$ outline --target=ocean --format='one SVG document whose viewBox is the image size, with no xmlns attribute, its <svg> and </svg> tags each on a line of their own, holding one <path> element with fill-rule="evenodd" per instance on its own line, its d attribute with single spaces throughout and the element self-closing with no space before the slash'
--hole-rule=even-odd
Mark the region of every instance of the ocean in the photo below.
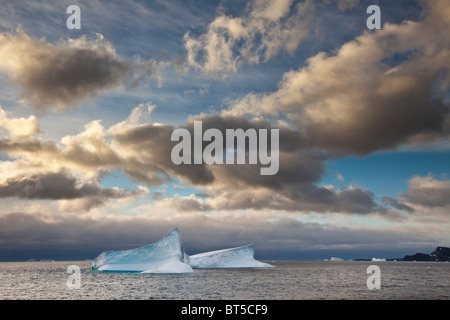
<svg viewBox="0 0 450 320">
<path fill-rule="evenodd" d="M 90 270 L 88 261 L 63 261 L 49 262 L 0 262 L 0 300 L 7 300 L 448 300 L 450 296 L 450 263 L 406 262 L 298 261 L 266 261 L 276 268 L 246 269 L 196 269 L 194 273 L 182 274 L 99 273 Z M 368 279 L 374 274 L 366 272 L 371 264 L 379 267 L 379 288 L 368 289 Z M 68 273 L 68 266 L 78 266 L 80 271 L 78 274 Z M 71 278 L 75 275 L 79 277 L 79 288 L 73 288 L 77 282 Z"/>
</svg>

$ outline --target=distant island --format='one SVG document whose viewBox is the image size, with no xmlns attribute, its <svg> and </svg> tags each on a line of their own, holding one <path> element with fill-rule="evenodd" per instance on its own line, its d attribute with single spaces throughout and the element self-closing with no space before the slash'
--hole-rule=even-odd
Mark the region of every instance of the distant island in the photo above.
<svg viewBox="0 0 450 320">
<path fill-rule="evenodd" d="M 429 254 L 421 253 L 417 253 L 413 255 L 407 255 L 402 258 L 391 258 L 385 260 L 387 261 L 419 261 L 442 262 L 450 262 L 450 248 L 446 247 L 437 247 L 434 251 Z M 372 259 L 356 259 L 353 261 L 372 261 Z"/>
</svg>

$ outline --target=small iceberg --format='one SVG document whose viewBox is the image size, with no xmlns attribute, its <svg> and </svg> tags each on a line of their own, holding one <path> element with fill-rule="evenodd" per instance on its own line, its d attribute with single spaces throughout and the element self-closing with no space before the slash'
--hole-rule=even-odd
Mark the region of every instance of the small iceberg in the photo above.
<svg viewBox="0 0 450 320">
<path fill-rule="evenodd" d="M 372 258 L 372 261 L 383 262 L 387 261 L 386 260 L 385 258 Z"/>
<path fill-rule="evenodd" d="M 329 260 L 332 261 L 345 261 L 342 259 L 337 257 L 333 257 Z"/>
<path fill-rule="evenodd" d="M 250 268 L 273 267 L 272 265 L 258 261 L 254 259 L 254 248 L 252 244 L 244 246 L 207 252 L 190 256 L 190 264 L 192 268 Z"/>
<path fill-rule="evenodd" d="M 175 228 L 156 243 L 142 247 L 134 249 L 122 251 L 109 251 L 101 253 L 97 258 L 90 262 L 91 270 L 104 271 L 120 271 L 150 273 L 188 273 L 193 271 L 189 263 L 189 256 L 185 253 L 184 248 L 179 236 L 179 230 Z"/>
</svg>

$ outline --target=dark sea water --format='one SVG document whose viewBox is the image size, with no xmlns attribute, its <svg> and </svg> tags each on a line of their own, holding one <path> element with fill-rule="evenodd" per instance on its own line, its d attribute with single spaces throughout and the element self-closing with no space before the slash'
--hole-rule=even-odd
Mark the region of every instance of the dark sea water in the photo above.
<svg viewBox="0 0 450 320">
<path fill-rule="evenodd" d="M 101 273 L 90 271 L 88 261 L 55 262 L 0 262 L 0 299 L 29 300 L 53 299 L 64 300 L 108 300 L 113 299 L 136 300 L 180 300 L 184 299 L 207 300 L 339 300 L 345 299 L 356 300 L 446 300 L 450 299 L 450 263 L 402 262 L 338 262 L 316 261 L 268 261 L 276 268 L 252 269 L 221 269 L 197 270 L 189 274 L 147 274 L 125 273 Z M 371 265 L 377 265 L 380 269 L 380 289 L 369 290 L 367 284 L 368 277 L 367 268 Z M 80 268 L 80 289 L 69 289 L 67 281 L 72 274 L 67 273 L 67 268 L 73 264 Z"/>
</svg>

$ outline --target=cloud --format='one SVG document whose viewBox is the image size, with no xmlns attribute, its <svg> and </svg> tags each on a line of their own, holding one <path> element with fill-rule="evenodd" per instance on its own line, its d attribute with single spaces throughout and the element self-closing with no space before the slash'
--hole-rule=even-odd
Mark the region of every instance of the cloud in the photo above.
<svg viewBox="0 0 450 320">
<path fill-rule="evenodd" d="M 0 198 L 13 197 L 21 199 L 46 200 L 63 200 L 60 204 L 60 209 L 64 211 L 88 211 L 94 207 L 104 206 L 107 200 L 144 196 L 147 192 L 146 188 L 140 187 L 135 190 L 131 191 L 118 188 L 102 188 L 97 181 L 80 182 L 74 177 L 65 172 L 50 173 L 44 173 L 27 176 L 19 176 L 12 178 L 8 178 L 5 183 L 0 184 Z"/>
<path fill-rule="evenodd" d="M 107 171 L 118 166 L 120 162 L 120 157 L 107 141 L 107 134 L 99 121 L 92 121 L 84 126 L 83 130 L 79 134 L 62 137 L 60 145 L 50 140 L 43 140 L 42 138 L 34 136 L 23 137 L 11 136 L 0 139 L 0 152 L 7 154 L 13 161 L 7 161 L 1 162 L 3 174 L 0 181 L 13 176 L 51 171 L 56 172 L 63 170 L 67 170 L 78 174 L 90 179 L 98 178 L 102 171 Z M 12 119 L 13 122 L 17 120 Z"/>
<path fill-rule="evenodd" d="M 4 161 L 0 163 L 3 173 L 0 181 L 16 176 L 49 171 L 56 172 L 63 170 L 82 176 L 86 179 L 99 179 L 104 172 L 115 170 L 122 170 L 135 180 L 151 185 L 156 185 L 169 178 L 170 169 L 193 178 L 193 182 L 204 178 L 201 173 L 202 168 L 197 171 L 187 167 L 179 168 L 172 164 L 170 157 L 170 138 L 173 128 L 169 126 L 141 122 L 152 110 L 152 106 L 142 104 L 133 111 L 128 119 L 108 129 L 104 128 L 100 121 L 93 121 L 86 124 L 79 134 L 65 136 L 61 139 L 60 144 L 34 136 L 21 137 L 17 136 L 8 136 L 0 139 L 0 152 L 6 153 L 13 161 Z M 17 119 L 13 118 L 7 120 L 16 123 Z"/>
<path fill-rule="evenodd" d="M 413 248 L 434 247 L 440 242 L 428 239 L 427 234 L 430 228 L 419 228 L 397 224 L 394 231 L 363 227 L 356 228 L 352 227 L 299 221 L 294 218 L 259 212 L 233 213 L 212 216 L 198 213 L 184 213 L 161 217 L 150 217 L 146 216 L 126 217 L 103 216 L 95 218 L 78 214 L 50 215 L 37 212 L 31 213 L 16 212 L 0 214 L 0 247 L 3 259 L 10 259 L 18 255 L 29 258 L 78 259 L 92 259 L 105 250 L 125 250 L 153 243 L 175 227 L 180 229 L 181 237 L 188 254 L 233 247 L 251 243 L 255 245 L 257 257 L 279 257 L 300 258 L 311 255 L 329 259 L 330 250 L 341 250 L 354 253 L 358 250 L 366 255 L 373 250 L 393 251 L 402 252 L 401 257 Z M 441 237 L 446 233 L 442 230 Z"/>
<path fill-rule="evenodd" d="M 149 193 L 147 188 L 142 186 L 138 186 L 135 190 L 127 190 L 116 187 L 110 188 L 100 188 L 98 185 L 94 184 L 96 187 L 95 192 L 91 194 L 86 194 L 79 198 L 73 199 L 63 199 L 58 201 L 58 209 L 61 211 L 72 212 L 89 211 L 94 208 L 102 207 L 106 206 L 108 201 L 113 200 L 127 200 L 131 199 L 134 200 L 145 197 Z"/>
<path fill-rule="evenodd" d="M 20 137 L 24 138 L 38 134 L 42 134 L 42 130 L 35 116 L 30 116 L 27 118 L 9 118 L 6 112 L 5 112 L 0 105 L 0 128 L 4 128 L 8 133 L 10 137 Z"/>
<path fill-rule="evenodd" d="M 260 0 L 253 0 L 243 15 L 235 17 L 228 16 L 223 13 L 219 14 L 207 27 L 207 32 L 196 37 L 187 32 L 184 37 L 184 44 L 187 52 L 186 61 L 187 65 L 200 70 L 204 73 L 210 75 L 225 75 L 231 72 L 236 72 L 242 63 L 258 64 L 262 62 L 266 62 L 275 56 L 281 51 L 285 51 L 291 54 L 296 50 L 301 41 L 309 35 L 311 23 L 313 19 L 314 2 L 309 0 L 292 5 L 293 0 L 278 0 L 274 1 Z"/>
<path fill-rule="evenodd" d="M 143 187 L 139 187 L 135 190 L 126 190 L 119 188 L 102 188 L 99 183 L 106 172 L 119 168 L 123 158 L 108 141 L 109 135 L 99 121 L 93 121 L 85 125 L 81 133 L 61 138 L 60 145 L 50 140 L 43 140 L 44 133 L 35 117 L 23 118 L 9 118 L 4 111 L 0 108 L 0 127 L 6 128 L 8 134 L 0 139 L 0 152 L 8 155 L 9 159 L 0 162 L 0 198 L 13 197 L 26 200 L 57 200 L 61 211 L 88 211 L 95 207 L 104 206 L 108 200 L 114 200 L 143 197 L 149 192 Z M 135 113 L 131 113 L 129 121 L 140 117 Z M 20 128 L 14 127 L 20 123 Z"/>
<path fill-rule="evenodd" d="M 245 114 L 278 117 L 287 116 L 303 134 L 308 145 L 325 149 L 339 155 L 357 154 L 364 155 L 379 150 L 393 149 L 399 146 L 418 146 L 438 140 L 448 135 L 449 104 L 445 97 L 450 83 L 449 72 L 450 59 L 449 42 L 447 35 L 450 30 L 450 24 L 445 13 L 448 6 L 445 1 L 425 2 L 427 14 L 421 22 L 406 21 L 398 25 L 385 23 L 382 30 L 374 32 L 367 31 L 355 39 L 346 43 L 332 53 L 321 52 L 307 60 L 306 64 L 299 69 L 285 73 L 275 92 L 263 94 L 250 94 L 234 102 L 224 114 Z"/>
<path fill-rule="evenodd" d="M 170 180 L 170 175 L 174 175 L 182 178 L 184 182 L 191 184 L 199 184 L 211 182 L 213 179 L 208 169 L 204 166 L 194 166 L 186 165 L 176 166 L 171 159 L 171 151 L 175 143 L 171 142 L 171 137 L 174 127 L 156 124 L 143 124 L 136 126 L 130 126 L 119 131 L 115 131 L 113 145 L 115 151 L 121 155 L 120 168 L 129 176 L 134 180 L 146 183 L 148 185 L 156 185 L 160 184 L 165 180 Z"/>
<path fill-rule="evenodd" d="M 351 9 L 358 5 L 359 1 L 360 0 L 337 0 L 338 9 L 342 11 L 350 10 Z M 336 0 L 325 0 L 326 3 L 331 2 L 336 2 Z"/>
<path fill-rule="evenodd" d="M 260 165 L 205 165 L 174 165 L 170 158 L 170 153 L 175 143 L 161 143 L 161 141 L 167 141 L 175 128 L 162 125 L 144 124 L 137 126 L 124 126 L 119 124 L 110 129 L 114 134 L 114 145 L 116 150 L 127 158 L 121 163 L 124 172 L 138 181 L 149 184 L 162 182 L 155 180 L 154 172 L 164 175 L 168 179 L 173 176 L 187 184 L 204 189 L 209 197 L 190 197 L 185 199 L 165 198 L 161 205 L 170 206 L 177 210 L 182 209 L 178 204 L 183 203 L 192 210 L 217 210 L 258 209 L 269 208 L 292 211 L 338 212 L 361 214 L 373 213 L 383 209 L 376 202 L 374 194 L 368 190 L 357 186 L 340 190 L 329 187 L 316 186 L 325 170 L 325 163 L 328 158 L 326 154 L 318 150 L 307 147 L 303 144 L 301 135 L 297 130 L 286 127 L 273 127 L 268 120 L 260 119 L 249 120 L 243 117 L 211 115 L 192 116 L 184 126 L 193 135 L 193 121 L 202 121 L 202 127 L 204 131 L 210 128 L 215 128 L 224 134 L 226 129 L 269 129 L 276 128 L 280 130 L 280 139 L 279 154 L 280 168 L 276 176 L 261 176 L 259 172 Z"/>
<path fill-rule="evenodd" d="M 444 227 L 448 221 L 449 216 L 448 214 L 450 206 L 450 181 L 445 178 L 437 179 L 432 175 L 430 174 L 426 176 L 413 176 L 408 182 L 408 188 L 406 192 L 399 192 L 398 197 L 395 199 L 385 195 L 382 199 L 383 205 L 387 208 L 391 207 L 402 212 L 408 213 L 410 217 L 425 217 L 429 220 L 422 220 L 427 223 L 438 221 L 442 221 Z M 396 217 L 400 217 L 398 213 Z"/>
<path fill-rule="evenodd" d="M 329 154 L 307 146 L 301 134 L 297 129 L 284 126 L 274 126 L 267 120 L 261 118 L 250 120 L 244 117 L 228 115 L 198 115 L 190 118 L 185 126 L 192 134 L 193 128 L 193 122 L 201 120 L 203 130 L 214 128 L 220 130 L 224 136 L 226 129 L 271 129 L 275 128 L 279 130 L 280 139 L 279 152 L 279 172 L 274 176 L 263 176 L 259 174 L 260 165 L 196 165 L 195 170 L 205 170 L 207 179 L 195 181 L 191 178 L 181 175 L 179 171 L 171 171 L 180 179 L 203 189 L 207 192 L 208 197 L 201 199 L 195 198 L 190 201 L 197 201 L 197 207 L 207 210 L 274 209 L 290 211 L 315 212 L 342 212 L 356 214 L 385 213 L 385 208 L 378 204 L 374 194 L 367 189 L 357 186 L 337 190 L 332 187 L 317 186 L 324 173 Z M 185 172 L 190 175 L 192 171 Z"/>
<path fill-rule="evenodd" d="M 108 199 L 118 199 L 142 195 L 142 190 L 131 191 L 101 188 L 98 183 L 104 174 L 111 171 L 120 170 L 132 180 L 150 186 L 155 186 L 178 179 L 184 184 L 203 189 L 205 197 L 194 196 L 175 198 L 158 196 L 153 199 L 162 208 L 170 208 L 174 210 L 199 211 L 254 209 L 259 210 L 270 209 L 293 212 L 306 212 L 369 215 L 381 215 L 387 218 L 401 216 L 401 212 L 415 213 L 414 206 L 407 202 L 425 203 L 426 190 L 413 179 L 409 192 L 396 199 L 385 197 L 380 202 L 370 190 L 358 185 L 337 189 L 331 186 L 320 186 L 319 182 L 325 172 L 326 162 L 330 157 L 328 153 L 308 145 L 300 130 L 285 125 L 275 126 L 269 121 L 262 118 L 248 119 L 242 116 L 204 114 L 193 116 L 182 126 L 193 134 L 195 121 L 202 121 L 203 131 L 214 127 L 224 134 L 226 129 L 278 129 L 280 133 L 279 158 L 279 170 L 276 176 L 262 176 L 259 172 L 261 165 L 205 165 L 175 165 L 171 159 L 171 152 L 176 143 L 170 140 L 175 127 L 151 122 L 151 113 L 155 107 L 152 103 L 138 105 L 127 119 L 105 129 L 99 120 L 87 124 L 80 133 L 62 138 L 60 145 L 35 136 L 42 134 L 40 127 L 35 118 L 22 119 L 10 118 L 3 115 L 3 126 L 23 120 L 31 129 L 24 130 L 35 135 L 11 134 L 0 140 L 0 150 L 7 153 L 12 160 L 0 162 L 1 177 L 0 182 L 0 196 L 27 199 L 48 199 L 59 200 L 60 209 L 66 211 L 88 210 L 105 204 Z M 445 191 L 438 194 L 446 195 Z"/>
<path fill-rule="evenodd" d="M 433 176 L 429 175 L 424 177 L 420 176 L 415 176 L 409 180 L 409 187 L 406 193 L 401 193 L 399 196 L 402 200 L 414 205 L 419 205 L 432 208 L 443 207 L 450 205 L 450 180 L 436 180 Z"/>
<path fill-rule="evenodd" d="M 44 39 L 34 39 L 19 29 L 15 33 L 7 32 L 0 34 L 0 69 L 9 73 L 14 84 L 18 85 L 22 90 L 22 98 L 29 102 L 39 111 L 60 110 L 66 110 L 72 108 L 80 102 L 91 99 L 102 93 L 125 87 L 133 87 L 148 76 L 156 73 L 158 67 L 156 62 L 152 60 L 144 61 L 138 58 L 134 60 L 127 60 L 118 56 L 112 45 L 99 34 L 93 39 L 83 36 L 77 39 L 69 39 L 56 44 L 49 43 Z"/>
<path fill-rule="evenodd" d="M 185 184 L 204 189 L 209 197 L 172 200 L 165 205 L 172 204 L 174 208 L 181 209 L 181 202 L 193 210 L 228 210 L 256 208 L 260 209 L 269 208 L 292 211 L 343 212 L 358 214 L 367 214 L 381 210 L 372 192 L 357 186 L 341 190 L 317 185 L 325 171 L 325 164 L 328 158 L 327 154 L 319 150 L 305 146 L 300 131 L 284 126 L 274 127 L 268 120 L 260 119 L 250 120 L 244 117 L 217 115 L 200 115 L 191 117 L 183 126 L 193 134 L 193 121 L 202 120 L 203 129 L 216 128 L 224 134 L 226 129 L 268 129 L 277 128 L 280 133 L 279 160 L 280 166 L 276 176 L 261 176 L 260 171 L 261 164 L 253 165 L 175 165 L 171 158 L 171 152 L 176 143 L 171 141 L 171 135 L 175 127 L 149 122 L 151 118 L 150 114 L 155 107 L 151 104 L 141 104 L 134 109 L 126 120 L 106 129 L 102 125 L 100 121 L 93 121 L 87 124 L 81 132 L 75 135 L 63 137 L 60 145 L 31 136 L 25 138 L 11 137 L 0 139 L 0 151 L 6 152 L 13 160 L 0 163 L 0 169 L 4 173 L 1 180 L 5 188 L 4 192 L 10 192 L 15 185 L 15 190 L 31 185 L 35 185 L 37 180 L 62 177 L 42 176 L 42 172 L 67 172 L 71 175 L 78 175 L 85 181 L 99 181 L 104 173 L 116 170 L 120 170 L 133 180 L 148 186 L 156 186 L 176 178 Z M 59 181 L 69 185 L 68 189 L 86 200 L 65 201 L 64 209 L 73 204 L 81 208 L 88 208 L 91 204 L 95 204 L 98 198 L 89 198 L 89 193 L 73 187 L 74 180 Z M 38 197 L 33 192 L 26 197 Z M 54 190 L 64 192 L 64 188 Z M 16 177 L 28 177 L 20 180 Z"/>
<path fill-rule="evenodd" d="M 269 188 L 259 187 L 250 188 L 250 185 L 239 191 L 233 189 L 233 185 L 230 180 L 228 185 L 219 187 L 213 186 L 205 189 L 209 191 L 209 197 L 201 201 L 207 204 L 213 209 L 222 210 L 255 209 L 259 210 L 266 209 L 270 209 L 294 212 L 338 213 L 363 215 L 370 214 L 385 214 L 385 209 L 377 203 L 376 199 L 374 194 L 368 190 L 359 186 L 343 189 L 335 190 L 335 188 L 319 186 L 313 183 L 300 183 L 284 186 L 279 190 L 274 190 Z"/>
<path fill-rule="evenodd" d="M 52 258 L 51 254 L 67 257 L 93 258 L 103 250 L 123 250 L 152 243 L 174 227 L 179 227 L 189 253 L 255 243 L 258 254 L 298 258 L 305 249 L 315 254 L 325 248 L 336 250 L 407 250 L 401 256 L 425 245 L 435 246 L 448 240 L 449 181 L 426 177 L 413 177 L 408 190 L 397 197 L 379 197 L 361 184 L 338 188 L 321 184 L 328 160 L 337 157 L 438 141 L 450 133 L 450 118 L 448 114 L 449 18 L 447 2 L 438 0 L 424 4 L 423 20 L 384 25 L 382 31 L 366 32 L 332 51 L 315 55 L 305 62 L 299 57 L 299 68 L 285 73 L 276 91 L 263 94 L 250 94 L 236 101 L 222 114 L 196 114 L 177 126 L 154 122 L 151 112 L 156 108 L 152 102 L 137 105 L 126 120 L 111 126 L 110 119 L 90 121 L 80 130 L 55 141 L 49 140 L 35 116 L 12 116 L 0 108 L 0 247 L 2 258 L 20 253 L 45 253 L 45 258 Z M 122 57 L 118 53 L 145 52 L 149 55 L 166 42 L 176 51 L 172 39 L 180 39 L 189 24 L 196 25 L 214 10 L 213 5 L 182 12 L 185 4 L 155 3 L 148 8 L 139 4 L 129 11 L 111 10 L 112 14 L 101 17 L 103 3 L 97 2 L 88 6 L 99 19 L 95 25 L 105 29 L 120 16 L 154 16 L 152 26 L 139 22 L 133 30 L 129 19 L 106 33 L 113 38 L 131 30 L 140 31 L 114 46 L 100 35 L 96 38 L 84 37 L 56 42 L 34 38 L 22 31 L 4 32 L 0 35 L 0 69 L 5 77 L 22 90 L 22 99 L 39 111 L 66 111 L 101 94 L 141 84 L 149 76 L 155 76 L 163 65 L 155 61 Z M 175 71 L 181 73 L 191 68 L 209 76 L 228 75 L 247 65 L 258 65 L 297 53 L 299 46 L 317 29 L 315 8 L 324 4 L 324 16 L 357 7 L 358 0 L 334 0 L 337 10 L 325 7 L 330 1 L 253 0 L 242 12 L 231 15 L 221 7 L 200 35 L 193 30 L 184 36 L 183 43 L 187 55 L 174 60 Z M 174 129 L 181 127 L 193 132 L 193 120 L 202 120 L 203 129 L 276 129 L 280 130 L 280 167 L 277 176 L 260 176 L 260 165 L 173 165 L 170 156 L 174 144 L 170 138 Z M 145 186 L 132 189 L 104 187 L 101 182 L 106 174 L 117 171 Z M 193 101 L 187 94 L 195 93 L 207 105 L 207 95 L 224 94 L 219 83 L 190 85 L 184 96 Z M 168 13 L 161 15 L 157 7 L 165 7 L 191 19 L 174 21 Z M 164 30 L 170 32 L 145 42 L 146 30 Z M 359 24 L 352 20 L 344 23 L 347 29 L 341 36 L 347 39 Z M 146 189 L 166 183 L 174 189 L 186 187 L 182 192 L 161 188 Z M 316 38 L 311 49 L 330 46 Z M 291 60 L 274 64 L 283 68 L 296 62 Z M 31 18 L 27 26 L 43 24 Z M 157 96 L 158 104 L 167 97 Z M 194 19 L 193 12 L 204 13 Z M 334 20 L 342 22 L 340 14 Z M 257 77 L 264 78 L 264 71 Z"/>
<path fill-rule="evenodd" d="M 415 211 L 413 208 L 403 203 L 397 199 L 387 196 L 383 196 L 382 201 L 386 206 L 391 206 L 398 210 L 406 211 L 411 213 Z"/>
<path fill-rule="evenodd" d="M 46 173 L 29 176 L 21 176 L 13 178 L 7 178 L 6 183 L 0 184 L 0 197 L 14 197 L 32 199 L 72 199 L 82 197 L 86 195 L 100 193 L 97 185 L 87 184 L 79 186 L 76 186 L 76 180 L 74 177 L 70 177 L 63 173 Z"/>
<path fill-rule="evenodd" d="M 185 197 L 167 198 L 162 198 L 156 202 L 155 208 L 167 209 L 176 211 L 177 212 L 195 212 L 210 211 L 212 208 L 208 203 L 200 201 L 193 195 Z"/>
</svg>

